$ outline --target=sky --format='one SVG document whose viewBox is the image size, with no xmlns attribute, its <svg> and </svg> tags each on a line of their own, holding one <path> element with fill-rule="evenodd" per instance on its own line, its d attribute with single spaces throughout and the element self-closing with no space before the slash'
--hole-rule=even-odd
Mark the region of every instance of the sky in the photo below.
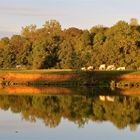
<svg viewBox="0 0 140 140">
<path fill-rule="evenodd" d="M 94 26 L 97 25 L 111 26 L 115 24 L 117 21 L 122 20 L 129 22 L 131 18 L 137 18 L 140 22 L 140 0 L 0 0 L 0 36 L 8 35 L 12 35 L 14 33 L 19 33 L 21 32 L 21 28 L 31 24 L 35 24 L 39 27 L 40 27 L 47 21 L 51 19 L 55 19 L 59 21 L 62 26 L 63 30 L 64 28 L 75 27 L 85 29 L 89 29 Z"/>
</svg>

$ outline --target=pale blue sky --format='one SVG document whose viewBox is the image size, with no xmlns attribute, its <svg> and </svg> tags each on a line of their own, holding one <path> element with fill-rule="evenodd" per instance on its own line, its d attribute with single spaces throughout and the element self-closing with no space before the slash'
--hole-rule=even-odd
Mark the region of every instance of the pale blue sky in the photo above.
<svg viewBox="0 0 140 140">
<path fill-rule="evenodd" d="M 30 25 L 31 24 L 35 24 L 40 27 L 40 26 L 44 24 L 46 20 L 54 19 L 58 20 L 61 24 L 62 28 L 75 27 L 86 29 L 90 29 L 91 27 L 99 24 L 107 26 L 110 26 L 114 24 L 119 20 L 124 20 L 129 21 L 132 17 L 136 18 L 140 21 L 140 0 L 0 0 L 0 34 L 3 32 L 18 32 L 20 31 L 22 26 Z"/>
</svg>

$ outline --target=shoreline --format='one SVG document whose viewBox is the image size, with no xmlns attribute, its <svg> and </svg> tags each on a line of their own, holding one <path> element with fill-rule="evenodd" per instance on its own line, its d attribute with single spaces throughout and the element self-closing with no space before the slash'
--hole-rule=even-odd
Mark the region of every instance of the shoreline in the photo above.
<svg viewBox="0 0 140 140">
<path fill-rule="evenodd" d="M 115 86 L 116 86 L 116 84 L 121 82 L 122 81 L 133 83 L 138 82 L 140 87 L 140 71 L 87 71 L 85 72 L 81 71 L 63 70 L 59 70 L 55 69 L 57 70 L 4 70 L 0 71 L 0 85 L 8 86 L 9 85 L 53 85 L 80 86 L 99 86 L 103 85 L 110 86 L 111 84 Z M 112 81 L 114 81 L 114 85 L 113 83 Z"/>
</svg>

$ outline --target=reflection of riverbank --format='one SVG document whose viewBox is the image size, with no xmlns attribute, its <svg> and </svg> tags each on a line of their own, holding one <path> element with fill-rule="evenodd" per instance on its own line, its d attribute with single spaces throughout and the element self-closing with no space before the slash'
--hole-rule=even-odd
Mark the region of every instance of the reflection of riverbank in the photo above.
<svg viewBox="0 0 140 140">
<path fill-rule="evenodd" d="M 52 95 L 80 95 L 87 96 L 85 95 L 92 96 L 98 95 L 109 96 L 127 95 L 134 96 L 132 95 L 139 96 L 140 96 L 140 89 L 133 89 L 135 88 L 127 89 L 122 89 L 110 90 L 110 88 L 106 88 L 90 87 L 91 88 L 85 87 L 76 86 L 74 87 L 69 87 L 47 86 L 27 86 L 23 85 L 25 86 L 6 86 L 2 88 L 0 88 L 0 92 L 1 96 L 2 94 L 19 95 Z"/>
<path fill-rule="evenodd" d="M 4 88 L 0 90 L 0 94 L 4 94 L 3 93 L 16 95 L 23 94 L 23 95 L 26 94 L 24 95 L 30 94 L 34 95 L 35 93 L 35 95 L 38 94 L 47 94 L 45 95 L 50 94 L 48 95 L 55 94 L 78 94 L 78 92 L 74 90 L 66 88 L 60 87 L 38 87 L 22 86 L 8 86 L 4 87 Z"/>
<path fill-rule="evenodd" d="M 131 96 L 136 95 L 140 96 L 140 89 L 117 89 L 116 92 L 117 93 L 124 95 L 133 95 Z"/>
</svg>

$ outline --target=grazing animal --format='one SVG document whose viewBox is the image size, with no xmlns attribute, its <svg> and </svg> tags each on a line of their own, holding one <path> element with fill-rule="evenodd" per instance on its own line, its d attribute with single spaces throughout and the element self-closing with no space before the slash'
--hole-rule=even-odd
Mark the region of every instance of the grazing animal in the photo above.
<svg viewBox="0 0 140 140">
<path fill-rule="evenodd" d="M 106 99 L 111 102 L 114 102 L 114 97 L 108 96 L 107 95 Z"/>
<path fill-rule="evenodd" d="M 21 65 L 16 65 L 16 69 L 17 69 L 21 68 Z"/>
<path fill-rule="evenodd" d="M 82 71 L 86 71 L 86 67 L 82 67 L 81 69 Z"/>
<path fill-rule="evenodd" d="M 106 65 L 105 64 L 101 64 L 99 68 L 99 70 L 105 70 L 106 69 Z"/>
<path fill-rule="evenodd" d="M 125 70 L 125 67 L 118 67 L 117 70 Z"/>
<path fill-rule="evenodd" d="M 113 65 L 109 65 L 106 70 L 115 70 L 115 66 Z"/>
<path fill-rule="evenodd" d="M 105 101 L 105 96 L 99 96 L 99 98 L 101 101 Z"/>
<path fill-rule="evenodd" d="M 93 66 L 90 66 L 86 68 L 88 69 L 86 70 L 90 70 L 88 71 L 93 70 Z"/>
</svg>

